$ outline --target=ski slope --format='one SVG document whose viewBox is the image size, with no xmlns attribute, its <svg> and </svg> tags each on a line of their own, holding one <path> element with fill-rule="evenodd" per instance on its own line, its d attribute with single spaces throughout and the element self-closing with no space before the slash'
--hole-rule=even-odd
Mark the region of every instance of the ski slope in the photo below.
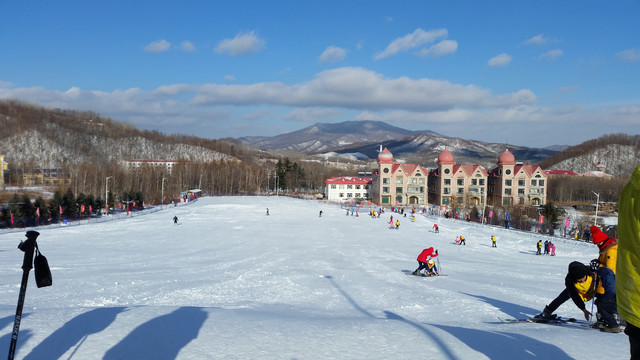
<svg viewBox="0 0 640 360">
<path fill-rule="evenodd" d="M 190 205 L 164 210 L 147 215 L 88 225 L 39 229 L 38 245 L 52 267 L 53 287 L 37 288 L 31 272 L 15 359 L 459 359 L 582 359 L 606 354 L 608 360 L 629 359 L 629 348 L 627 335 L 602 333 L 592 329 L 540 324 L 505 324 L 499 318 L 520 318 L 538 314 L 562 289 L 568 263 L 575 260 L 587 263 L 597 255 L 596 245 L 554 238 L 557 256 L 535 256 L 535 244 L 542 236 L 460 221 L 417 215 L 414 223 L 402 216 L 399 230 L 389 230 L 389 216 L 400 217 L 388 210 L 378 218 L 370 218 L 366 209 L 358 217 L 345 215 L 345 210 L 336 205 L 283 197 L 205 197 Z M 21 278 L 23 253 L 16 247 L 25 237 L 22 231 L 0 234 L 0 344 L 8 351 Z M 439 249 L 442 277 L 425 278 L 404 275 L 417 267 L 416 256 L 429 245 Z M 582 313 L 569 301 L 557 309 L 559 315 L 580 318 Z M 458 235 L 466 236 L 467 244 L 461 247 L 453 242 Z M 497 248 L 491 248 L 491 234 L 497 236 Z M 434 222 L 441 226 L 439 235 L 431 231 Z M 173 225 L 173 216 L 179 217 L 181 225 Z"/>
</svg>

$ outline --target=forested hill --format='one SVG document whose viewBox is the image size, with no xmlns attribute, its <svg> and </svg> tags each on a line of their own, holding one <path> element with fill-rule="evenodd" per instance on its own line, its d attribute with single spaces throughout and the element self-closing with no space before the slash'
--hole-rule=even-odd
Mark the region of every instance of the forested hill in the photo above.
<svg viewBox="0 0 640 360">
<path fill-rule="evenodd" d="M 616 176 L 629 176 L 636 167 L 640 165 L 640 135 L 611 134 L 602 136 L 596 139 L 590 140 L 578 145 L 569 147 L 562 151 L 554 154 L 543 160 L 538 164 L 544 169 L 571 170 L 578 173 L 596 170 L 596 165 L 601 164 L 605 166 L 604 171 L 609 174 Z"/>
<path fill-rule="evenodd" d="M 237 157 L 242 144 L 238 142 L 205 139 L 182 135 L 166 135 L 156 131 L 139 130 L 132 126 L 100 116 L 96 113 L 70 110 L 50 109 L 16 101 L 0 101 L 0 152 L 9 163 L 27 164 L 39 168 L 53 168 L 68 164 L 91 162 L 96 164 L 127 159 L 154 159 L 167 160 L 210 161 Z"/>
</svg>

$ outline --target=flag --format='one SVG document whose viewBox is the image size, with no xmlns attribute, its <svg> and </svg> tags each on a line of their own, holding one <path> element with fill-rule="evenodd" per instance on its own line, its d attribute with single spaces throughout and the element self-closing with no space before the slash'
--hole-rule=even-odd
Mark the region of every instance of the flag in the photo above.
<svg viewBox="0 0 640 360">
<path fill-rule="evenodd" d="M 60 204 L 59 207 L 59 212 L 61 216 L 63 214 L 63 210 Z"/>
<path fill-rule="evenodd" d="M 129 214 L 129 205 L 127 205 L 126 208 L 126 213 L 128 217 Z"/>
<path fill-rule="evenodd" d="M 570 220 L 568 217 L 565 222 L 565 227 L 569 227 L 570 225 Z"/>
<path fill-rule="evenodd" d="M 14 224 L 14 218 L 12 212 L 10 216 L 11 225 L 13 226 Z"/>
<path fill-rule="evenodd" d="M 36 210 L 36 216 L 39 217 L 40 217 L 40 210 L 38 207 Z"/>
<path fill-rule="evenodd" d="M 107 203 L 106 205 L 106 210 L 107 214 L 109 210 L 109 207 Z"/>
<path fill-rule="evenodd" d="M 540 223 L 543 223 L 544 221 L 544 215 L 540 215 L 539 220 Z"/>
<path fill-rule="evenodd" d="M 83 213 L 85 212 L 85 205 L 81 205 L 81 211 L 80 209 L 81 213 Z"/>
<path fill-rule="evenodd" d="M 92 211 L 92 207 L 90 204 L 89 209 L 89 213 L 90 213 L 94 212 Z"/>
<path fill-rule="evenodd" d="M 136 202 L 134 200 L 132 204 L 133 208 L 137 207 L 136 206 Z"/>
</svg>

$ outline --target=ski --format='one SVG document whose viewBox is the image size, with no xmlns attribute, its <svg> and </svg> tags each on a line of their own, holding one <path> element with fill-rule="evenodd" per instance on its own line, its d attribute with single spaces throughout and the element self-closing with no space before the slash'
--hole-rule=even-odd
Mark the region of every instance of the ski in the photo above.
<svg viewBox="0 0 640 360">
<path fill-rule="evenodd" d="M 535 318 L 518 319 L 508 318 L 504 319 L 499 317 L 499 321 L 500 320 L 504 323 L 533 323 L 555 325 L 566 325 L 580 327 L 591 328 L 593 327 L 593 323 L 582 320 L 578 320 L 574 318 L 564 318 L 558 317 L 547 319 L 533 319 Z M 597 327 L 594 328 L 598 329 Z"/>
<path fill-rule="evenodd" d="M 448 276 L 445 274 L 427 275 L 418 274 L 414 274 L 411 272 L 405 272 L 405 275 L 409 275 L 419 277 L 425 277 L 430 278 L 428 277 L 433 277 Z"/>
</svg>

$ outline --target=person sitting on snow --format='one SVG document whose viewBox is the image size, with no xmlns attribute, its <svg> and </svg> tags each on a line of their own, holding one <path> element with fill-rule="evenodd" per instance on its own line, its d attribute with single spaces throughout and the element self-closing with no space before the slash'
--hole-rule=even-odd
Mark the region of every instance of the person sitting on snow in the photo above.
<svg viewBox="0 0 640 360">
<path fill-rule="evenodd" d="M 431 259 L 438 256 L 438 251 L 433 249 L 433 247 L 428 247 L 430 248 L 423 249 L 421 253 L 418 255 L 417 260 L 420 266 L 411 274 L 416 275 L 421 275 L 425 276 L 432 275 L 437 275 L 437 268 L 434 263 Z M 425 268 L 425 273 L 423 274 L 420 272 Z M 431 265 L 430 267 L 429 261 L 431 261 Z"/>
</svg>

